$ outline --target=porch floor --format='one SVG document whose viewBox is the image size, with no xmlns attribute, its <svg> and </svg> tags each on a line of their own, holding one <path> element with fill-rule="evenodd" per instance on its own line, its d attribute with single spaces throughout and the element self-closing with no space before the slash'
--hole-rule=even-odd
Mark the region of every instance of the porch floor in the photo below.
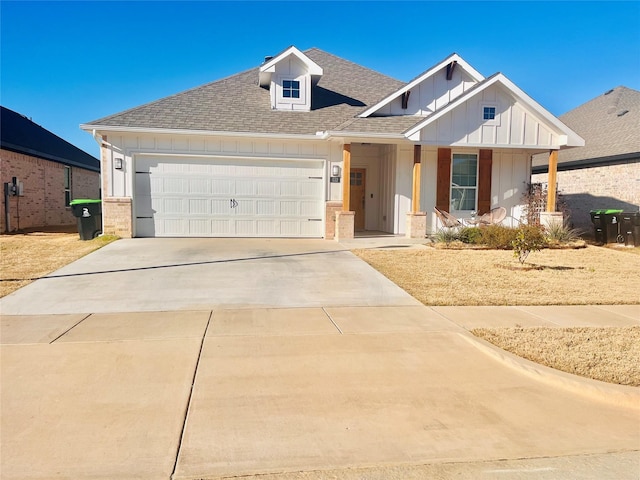
<svg viewBox="0 0 640 480">
<path fill-rule="evenodd" d="M 432 242 L 427 238 L 408 238 L 403 235 L 396 235 L 391 233 L 379 231 L 360 231 L 355 233 L 355 239 L 344 239 L 337 243 L 349 249 L 368 248 L 399 248 L 414 247 L 418 248 Z"/>
</svg>

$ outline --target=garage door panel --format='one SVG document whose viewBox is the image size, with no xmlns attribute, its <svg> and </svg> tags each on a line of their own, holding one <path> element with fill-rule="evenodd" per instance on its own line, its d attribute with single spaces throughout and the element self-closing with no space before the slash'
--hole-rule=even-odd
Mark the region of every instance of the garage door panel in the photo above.
<svg viewBox="0 0 640 480">
<path fill-rule="evenodd" d="M 243 237 L 260 236 L 298 236 L 321 237 L 323 233 L 324 199 L 323 162 L 262 160 L 169 158 L 155 159 L 144 157 L 136 160 L 136 171 L 134 207 L 136 214 L 136 236 L 239 236 Z"/>
<path fill-rule="evenodd" d="M 188 191 L 190 195 L 209 195 L 213 193 L 211 186 L 211 180 L 207 178 L 197 178 L 193 179 L 188 179 Z"/>
<path fill-rule="evenodd" d="M 229 216 L 233 214 L 232 210 L 230 206 L 231 199 L 224 198 L 226 199 L 213 199 L 210 201 L 211 209 L 211 214 L 216 217 L 225 216 Z"/>
<path fill-rule="evenodd" d="M 270 216 L 272 217 L 276 215 L 276 201 L 272 199 L 269 200 L 265 199 L 260 199 L 255 202 L 256 207 L 255 210 L 255 214 L 259 216 Z"/>
<path fill-rule="evenodd" d="M 204 198 L 191 198 L 188 199 L 189 207 L 189 214 L 194 215 L 211 215 L 211 203 L 208 199 Z"/>
</svg>

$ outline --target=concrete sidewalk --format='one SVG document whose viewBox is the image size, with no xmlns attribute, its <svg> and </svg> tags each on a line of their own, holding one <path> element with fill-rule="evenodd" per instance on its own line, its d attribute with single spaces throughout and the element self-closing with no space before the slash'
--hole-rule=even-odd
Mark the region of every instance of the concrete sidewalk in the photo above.
<svg viewBox="0 0 640 480">
<path fill-rule="evenodd" d="M 431 307 L 409 305 L 381 307 L 242 308 L 187 311 L 1 317 L 0 329 L 2 381 L 1 478 L 204 478 L 305 471 L 304 479 L 342 477 L 356 468 L 365 468 L 362 478 L 427 478 L 435 474 L 468 475 L 460 478 L 581 478 L 575 472 L 603 472 L 599 478 L 638 478 L 640 396 L 638 388 L 614 386 L 577 378 L 571 390 L 505 366 L 505 360 L 483 349 L 466 330 L 481 326 L 610 326 L 639 325 L 638 306 L 522 307 Z M 515 475 L 529 468 L 529 472 L 567 472 L 556 476 Z M 624 406 L 612 400 L 621 396 L 632 399 Z"/>
</svg>

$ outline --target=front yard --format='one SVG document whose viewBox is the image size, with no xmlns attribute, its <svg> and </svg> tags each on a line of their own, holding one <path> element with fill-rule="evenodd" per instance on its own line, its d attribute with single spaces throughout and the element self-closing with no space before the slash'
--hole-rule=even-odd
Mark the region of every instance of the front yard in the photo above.
<svg viewBox="0 0 640 480">
<path fill-rule="evenodd" d="M 41 277 L 50 273 L 95 250 L 113 241 L 118 237 L 103 236 L 87 241 L 80 240 L 78 233 L 53 233 L 35 232 L 26 234 L 4 235 L 0 236 L 0 297 L 5 296 Z"/>
<path fill-rule="evenodd" d="M 572 250 L 557 250 L 547 249 L 530 254 L 529 263 L 522 266 L 514 259 L 512 251 L 496 250 L 451 250 L 428 247 L 423 249 L 355 250 L 356 254 L 423 303 L 427 305 L 570 305 L 593 304 L 640 304 L 640 249 L 589 247 Z M 475 329 L 471 333 L 521 357 L 566 372 L 607 382 L 640 387 L 640 326 L 621 328 L 509 328 Z"/>
<path fill-rule="evenodd" d="M 423 249 L 367 250 L 357 250 L 353 252 L 426 305 L 569 305 L 592 304 L 640 304 L 640 255 L 632 254 L 636 249 L 616 249 L 588 246 L 580 249 L 548 249 L 532 253 L 523 267 L 514 259 L 512 251 L 500 250 L 451 250 L 428 247 Z"/>
</svg>

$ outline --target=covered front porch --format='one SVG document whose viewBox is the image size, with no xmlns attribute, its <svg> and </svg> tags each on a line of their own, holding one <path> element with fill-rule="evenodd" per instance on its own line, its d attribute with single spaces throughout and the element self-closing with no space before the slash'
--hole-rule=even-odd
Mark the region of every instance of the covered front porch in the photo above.
<svg viewBox="0 0 640 480">
<path fill-rule="evenodd" d="M 333 234 L 326 237 L 340 240 L 355 238 L 359 234 L 374 232 L 423 239 L 442 227 L 434 213 L 434 206 L 463 220 L 485 213 L 495 208 L 504 207 L 508 213 L 502 224 L 515 227 L 524 221 L 523 198 L 528 188 L 531 174 L 531 155 L 536 152 L 529 149 L 500 148 L 440 147 L 409 142 L 387 143 L 351 142 L 343 144 L 341 173 L 342 202 L 333 202 L 333 212 L 328 209 L 327 222 L 332 222 Z M 555 188 L 549 188 L 547 211 L 555 212 Z M 550 171 L 557 165 L 557 149 L 550 152 Z"/>
</svg>

